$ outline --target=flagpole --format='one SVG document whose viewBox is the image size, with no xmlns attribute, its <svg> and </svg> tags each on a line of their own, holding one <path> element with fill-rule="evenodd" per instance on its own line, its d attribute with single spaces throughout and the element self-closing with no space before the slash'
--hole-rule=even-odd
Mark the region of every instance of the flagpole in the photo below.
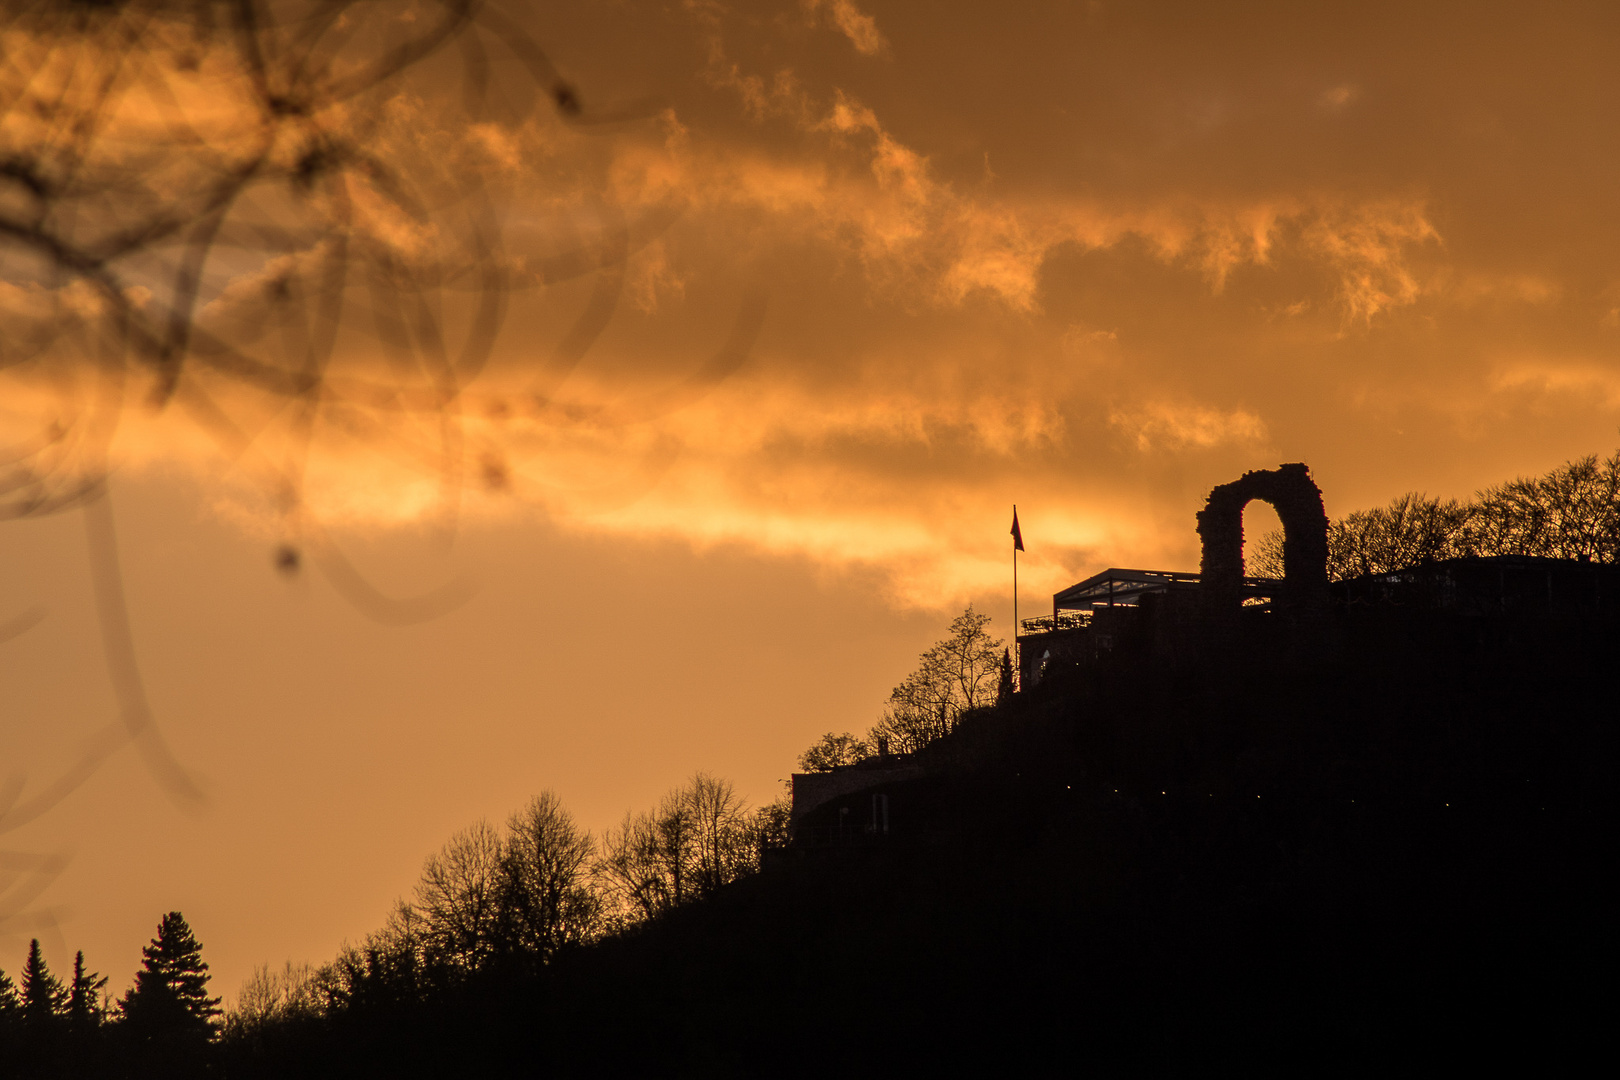
<svg viewBox="0 0 1620 1080">
<path fill-rule="evenodd" d="M 1013 645 L 1014 653 L 1014 685 L 1017 690 L 1021 685 L 1021 662 L 1019 636 L 1017 572 L 1018 539 L 1015 534 L 1012 551 L 1013 573 L 1014 641 Z M 1017 520 L 1016 504 L 1013 505 L 1015 528 Z"/>
</svg>

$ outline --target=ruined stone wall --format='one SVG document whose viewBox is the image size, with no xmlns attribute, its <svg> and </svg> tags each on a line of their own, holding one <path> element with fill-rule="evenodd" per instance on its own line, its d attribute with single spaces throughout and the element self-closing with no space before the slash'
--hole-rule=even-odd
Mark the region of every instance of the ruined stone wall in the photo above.
<svg viewBox="0 0 1620 1080">
<path fill-rule="evenodd" d="M 1202 542 L 1201 591 L 1206 612 L 1218 616 L 1238 611 L 1244 573 L 1242 512 L 1247 503 L 1257 498 L 1272 504 L 1283 524 L 1285 580 L 1274 605 L 1279 610 L 1297 614 L 1325 607 L 1327 600 L 1327 518 L 1321 492 L 1303 463 L 1289 463 L 1272 470 L 1249 471 L 1236 481 L 1213 488 L 1196 520 Z"/>
</svg>

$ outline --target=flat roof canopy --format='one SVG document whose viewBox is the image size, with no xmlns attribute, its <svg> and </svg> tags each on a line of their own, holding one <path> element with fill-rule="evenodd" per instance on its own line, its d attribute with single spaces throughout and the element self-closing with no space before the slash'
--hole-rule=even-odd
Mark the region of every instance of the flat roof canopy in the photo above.
<svg viewBox="0 0 1620 1080">
<path fill-rule="evenodd" d="M 1054 595 L 1054 613 L 1065 610 L 1087 611 L 1097 607 L 1120 606 L 1136 606 L 1143 595 L 1196 590 L 1200 582 L 1200 573 L 1188 572 L 1119 568 L 1109 568 Z M 1249 577 L 1244 579 L 1246 596 L 1268 597 L 1279 582 L 1270 579 Z"/>
</svg>

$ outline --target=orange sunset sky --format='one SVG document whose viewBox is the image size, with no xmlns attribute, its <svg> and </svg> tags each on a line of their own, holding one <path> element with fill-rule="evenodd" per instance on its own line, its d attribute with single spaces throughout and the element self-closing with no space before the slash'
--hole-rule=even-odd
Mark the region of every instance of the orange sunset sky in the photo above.
<svg viewBox="0 0 1620 1080">
<path fill-rule="evenodd" d="M 330 327 L 330 391 L 315 407 L 198 360 L 162 404 L 138 358 L 111 391 L 98 344 L 108 307 L 79 281 L 50 277 L 0 233 L 0 443 L 60 479 L 107 474 L 133 643 L 151 712 L 181 774 L 107 733 L 119 731 L 82 510 L 16 511 L 0 528 L 0 808 L 25 806 L 97 746 L 110 749 L 87 779 L 35 817 L 0 817 L 0 966 L 15 974 L 34 935 L 59 973 L 80 947 L 121 993 L 164 911 L 186 913 L 228 998 L 257 964 L 323 960 L 375 927 L 450 832 L 551 788 L 596 832 L 702 769 L 732 779 L 754 805 L 777 797 L 798 753 L 825 730 L 864 732 L 917 656 L 970 601 L 1010 632 L 1009 508 L 1019 504 L 1021 615 L 1038 614 L 1053 591 L 1110 565 L 1197 569 L 1193 516 L 1210 486 L 1287 460 L 1308 462 L 1334 517 L 1415 490 L 1450 497 L 1617 446 L 1620 417 L 1620 15 L 1608 4 L 906 3 L 877 0 L 512 3 L 362 99 L 337 101 L 268 153 L 293 159 L 314 127 L 355 142 L 426 194 L 418 214 L 360 176 L 342 190 L 349 247 L 412 266 L 453 264 L 475 235 L 502 283 L 497 333 L 451 395 L 401 365 L 386 322 L 401 300 L 355 280 Z M 129 52 L 105 25 L 72 32 L 11 15 L 0 39 L 0 158 L 44 145 L 52 129 L 25 105 L 123 57 L 99 167 L 149 177 L 159 202 L 256 140 L 248 79 L 223 45 L 181 64 L 148 23 Z M 324 331 L 304 294 L 338 235 L 309 225 L 336 196 L 265 184 L 226 225 L 288 228 L 278 248 L 219 245 L 205 264 L 195 318 L 206 332 L 293 364 Z M 355 55 L 430 18 L 437 4 L 356 4 L 341 28 Z M 585 103 L 581 123 L 552 109 L 504 40 L 516 28 L 538 43 Z M 116 268 L 140 317 L 162 315 L 173 253 L 155 249 Z M 477 302 L 452 278 L 430 310 L 451 354 L 479 336 Z M 71 227 L 92 230 L 146 204 L 109 197 L 81 207 Z M 297 316 L 259 317 L 268 285 L 291 280 Z M 465 77 L 471 54 L 486 57 L 487 96 L 472 103 Z M 0 216 L 27 213 L 27 195 L 0 177 Z M 39 432 L 92 431 L 45 454 Z M 274 566 L 283 544 L 302 553 L 296 573 Z M 366 396 L 381 381 L 400 392 L 387 408 Z M 1257 504 L 1250 536 L 1276 522 Z"/>
</svg>

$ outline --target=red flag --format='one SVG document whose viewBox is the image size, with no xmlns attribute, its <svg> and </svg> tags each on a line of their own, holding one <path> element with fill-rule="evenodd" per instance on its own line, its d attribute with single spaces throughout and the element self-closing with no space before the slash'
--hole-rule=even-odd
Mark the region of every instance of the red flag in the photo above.
<svg viewBox="0 0 1620 1080">
<path fill-rule="evenodd" d="M 1016 508 L 1014 506 L 1014 515 L 1010 532 L 1013 538 L 1014 549 L 1018 551 L 1022 551 L 1026 550 L 1022 539 Z"/>
</svg>

